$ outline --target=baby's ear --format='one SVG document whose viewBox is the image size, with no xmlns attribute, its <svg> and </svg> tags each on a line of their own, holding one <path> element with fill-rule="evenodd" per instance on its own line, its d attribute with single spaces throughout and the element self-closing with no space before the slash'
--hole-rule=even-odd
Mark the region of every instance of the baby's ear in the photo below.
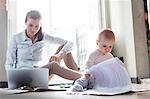
<svg viewBox="0 0 150 99">
<path fill-rule="evenodd" d="M 96 40 L 96 44 L 98 45 L 100 41 L 98 40 Z"/>
</svg>

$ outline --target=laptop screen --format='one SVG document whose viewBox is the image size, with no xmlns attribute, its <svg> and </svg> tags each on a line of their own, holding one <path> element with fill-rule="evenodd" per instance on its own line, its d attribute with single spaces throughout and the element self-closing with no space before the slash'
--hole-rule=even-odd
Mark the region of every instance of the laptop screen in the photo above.
<svg viewBox="0 0 150 99">
<path fill-rule="evenodd" d="M 11 69 L 6 71 L 7 73 L 8 88 L 10 89 L 14 89 L 25 86 L 34 87 L 48 88 L 48 74 L 49 72 L 47 68 L 37 68 L 35 69 Z"/>
</svg>

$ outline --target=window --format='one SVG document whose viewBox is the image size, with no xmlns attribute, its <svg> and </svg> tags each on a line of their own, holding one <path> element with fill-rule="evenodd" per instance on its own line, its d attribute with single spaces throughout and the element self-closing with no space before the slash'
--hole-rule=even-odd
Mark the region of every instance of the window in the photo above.
<svg viewBox="0 0 150 99">
<path fill-rule="evenodd" d="M 12 4 L 8 4 L 8 11 L 9 19 L 8 17 L 9 30 L 9 34 L 11 37 L 12 33 L 17 33 L 23 30 L 25 25 L 24 22 L 25 18 L 25 14 L 31 9 L 35 9 L 39 10 L 42 14 L 43 18 L 43 27 L 45 32 L 55 36 L 60 36 L 64 38 L 73 42 L 75 46 L 74 47 L 73 54 L 78 64 L 82 67 L 84 64 L 86 60 L 88 53 L 96 47 L 95 41 L 95 37 L 100 27 L 99 22 L 100 24 L 99 15 L 100 15 L 99 10 L 100 3 L 98 2 L 101 0 L 43 0 L 7 0 L 9 1 L 7 2 Z M 44 57 L 48 59 L 50 54 L 47 50 L 47 52 Z"/>
</svg>

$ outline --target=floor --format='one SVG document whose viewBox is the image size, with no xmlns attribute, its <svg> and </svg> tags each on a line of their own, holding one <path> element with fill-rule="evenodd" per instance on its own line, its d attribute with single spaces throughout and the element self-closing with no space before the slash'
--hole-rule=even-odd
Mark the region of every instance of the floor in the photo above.
<svg viewBox="0 0 150 99">
<path fill-rule="evenodd" d="M 67 92 L 63 91 L 55 91 L 39 92 L 33 92 L 18 94 L 13 94 L 9 95 L 3 94 L 0 93 L 0 99 L 85 99 L 83 98 L 88 99 L 150 99 L 150 84 L 150 80 L 142 80 L 142 84 L 133 84 L 133 88 L 136 89 L 140 89 L 140 90 L 144 89 L 142 90 L 148 89 L 149 91 L 145 91 L 132 93 L 128 93 L 120 95 L 108 96 L 102 96 L 86 95 L 69 95 L 65 93 Z"/>
<path fill-rule="evenodd" d="M 53 91 L 51 92 L 38 92 L 26 93 L 22 94 L 6 95 L 2 95 L 1 94 L 0 99 L 85 99 L 83 98 L 88 99 L 150 99 L 150 91 L 142 92 L 134 93 L 130 93 L 122 95 L 108 96 L 100 96 L 84 95 L 69 95 L 67 94 L 63 91 Z"/>
</svg>

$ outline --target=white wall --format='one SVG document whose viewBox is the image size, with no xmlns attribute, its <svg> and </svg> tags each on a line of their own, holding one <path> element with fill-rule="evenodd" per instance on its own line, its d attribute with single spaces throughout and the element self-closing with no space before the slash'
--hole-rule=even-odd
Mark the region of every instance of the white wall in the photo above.
<svg viewBox="0 0 150 99">
<path fill-rule="evenodd" d="M 111 26 L 115 33 L 117 39 L 114 51 L 117 55 L 118 56 L 123 56 L 124 58 L 125 63 L 129 72 L 131 76 L 131 77 L 135 78 L 137 77 L 142 78 L 149 77 L 149 66 L 148 55 L 146 38 L 146 34 L 144 20 L 144 10 L 143 5 L 144 7 L 142 0 L 109 0 L 110 6 L 110 10 Z"/>
</svg>

